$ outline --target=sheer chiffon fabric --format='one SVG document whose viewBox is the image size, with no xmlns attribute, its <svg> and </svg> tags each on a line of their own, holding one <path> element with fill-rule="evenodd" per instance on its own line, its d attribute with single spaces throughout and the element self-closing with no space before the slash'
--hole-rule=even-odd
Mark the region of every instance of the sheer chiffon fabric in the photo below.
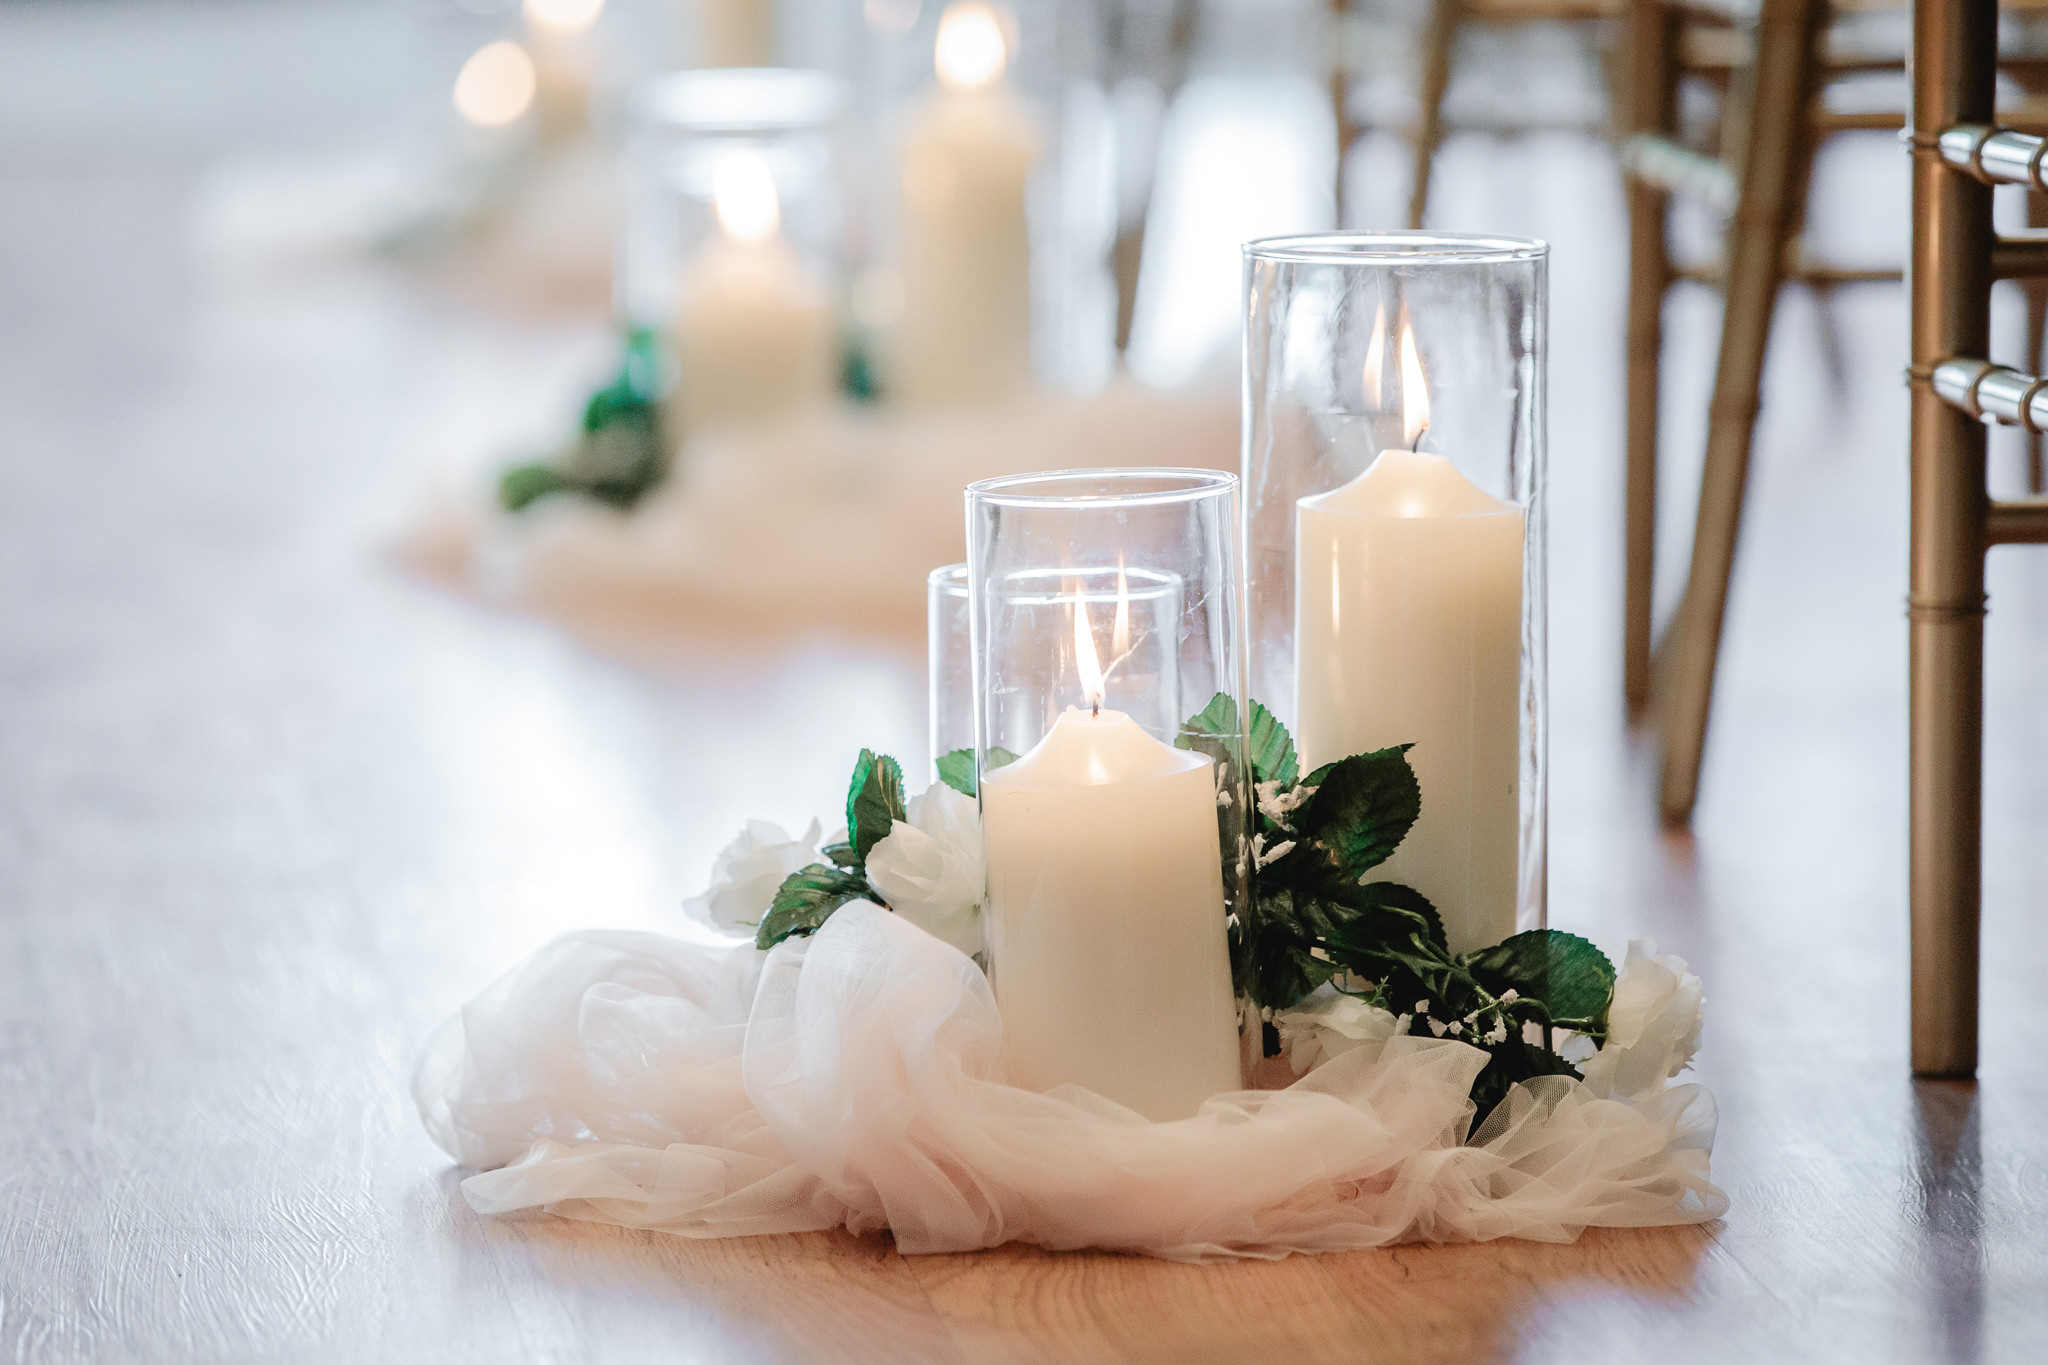
<svg viewBox="0 0 2048 1365">
<path fill-rule="evenodd" d="M 1642 1047 L 1666 1051 L 1600 1069 L 1594 1084 L 1550 1076 L 1518 1088 L 1468 1143 L 1469 1088 L 1486 1055 L 1455 1040 L 1398 1036 L 1350 1047 L 1285 1089 L 1219 1095 L 1189 1120 L 1156 1124 L 1075 1086 L 1037 1095 L 1004 1084 L 1001 1022 L 986 978 L 967 956 L 881 908 L 860 902 L 842 907 L 816 935 L 758 954 L 637 933 L 579 933 L 555 940 L 437 1032 L 415 1080 L 415 1097 L 434 1140 L 475 1174 L 461 1188 L 485 1214 L 540 1207 L 565 1216 L 704 1237 L 825 1229 L 891 1230 L 904 1253 L 952 1252 L 1023 1240 L 1052 1248 L 1097 1247 L 1191 1261 L 1371 1247 L 1404 1240 L 1573 1239 L 1584 1227 L 1694 1223 L 1720 1216 L 1728 1201 L 1707 1177 L 1716 1113 L 1703 1088 L 1666 1084 L 1673 1021 L 1660 1032 L 1653 998 Z"/>
</svg>

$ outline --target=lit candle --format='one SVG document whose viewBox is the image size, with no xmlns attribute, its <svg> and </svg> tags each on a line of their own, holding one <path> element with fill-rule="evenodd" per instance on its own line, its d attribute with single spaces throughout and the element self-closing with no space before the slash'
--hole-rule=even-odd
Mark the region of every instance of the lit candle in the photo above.
<svg viewBox="0 0 2048 1365">
<path fill-rule="evenodd" d="M 940 88 L 912 120 L 903 146 L 902 311 L 891 384 L 900 400 L 915 407 L 970 405 L 1000 400 L 1024 390 L 1030 381 L 1030 253 L 1025 210 L 1026 185 L 1040 145 L 1031 120 L 1003 82 L 1007 51 L 1001 19 L 983 0 L 959 0 L 941 15 L 934 59 Z"/>
<path fill-rule="evenodd" d="M 984 774 L 981 783 L 990 915 L 989 955 L 1012 1083 L 1038 1091 L 1072 1081 L 1159 1122 L 1191 1116 L 1208 1097 L 1240 1087 L 1238 1036 L 1227 951 L 1214 767 L 1210 758 L 1162 743 L 1122 712 L 1102 708 L 1104 684 L 1083 602 L 1074 603 L 1076 650 L 1089 707 L 1067 709 L 1040 743 L 1010 765 Z"/>
<path fill-rule="evenodd" d="M 1405 450 L 1386 449 L 1358 479 L 1297 504 L 1297 739 L 1305 769 L 1354 754 L 1405 742 L 1421 788 L 1421 815 L 1394 857 L 1374 875 L 1411 884 L 1437 905 L 1454 951 L 1487 946 L 1515 932 L 1517 904 L 1520 634 L 1524 521 L 1522 510 L 1473 486 L 1444 455 L 1419 452 L 1418 442 L 1429 421 L 1427 393 L 1411 330 L 1404 326 L 1399 346 Z M 1367 392 L 1376 400 L 1381 336 L 1377 328 L 1367 364 Z"/>
<path fill-rule="evenodd" d="M 771 173 L 758 154 L 734 152 L 719 166 L 714 187 L 719 230 L 685 269 L 675 335 L 680 371 L 676 393 L 678 430 L 779 417 L 827 402 L 833 390 L 833 327 L 829 299 L 779 232 L 779 205 Z"/>
<path fill-rule="evenodd" d="M 536 72 L 536 108 L 543 137 L 564 136 L 582 131 L 588 125 L 588 106 L 595 62 L 586 37 L 602 10 L 606 0 L 524 0 L 523 11 Z"/>
</svg>

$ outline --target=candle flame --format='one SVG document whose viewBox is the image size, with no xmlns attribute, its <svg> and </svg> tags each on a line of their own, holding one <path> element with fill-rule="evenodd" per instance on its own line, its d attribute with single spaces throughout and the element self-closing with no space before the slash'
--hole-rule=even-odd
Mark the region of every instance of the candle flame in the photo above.
<svg viewBox="0 0 2048 1365">
<path fill-rule="evenodd" d="M 524 0 L 523 9 L 528 22 L 541 29 L 565 36 L 572 36 L 588 30 L 596 21 L 604 7 L 605 0 Z"/>
<path fill-rule="evenodd" d="M 1385 339 L 1385 306 L 1382 302 L 1377 309 L 1363 370 L 1363 380 L 1365 404 L 1372 412 L 1381 410 L 1384 385 Z"/>
<path fill-rule="evenodd" d="M 1073 616 L 1076 665 L 1084 692 L 1093 711 L 1099 714 L 1105 696 L 1105 677 L 1093 640 L 1084 596 L 1078 593 L 1073 600 Z"/>
<path fill-rule="evenodd" d="M 993 5 L 981 0 L 959 0 L 942 11 L 935 46 L 935 66 L 940 82 L 948 89 L 959 91 L 980 89 L 994 84 L 1003 74 L 1008 60 L 1003 20 Z"/>
<path fill-rule="evenodd" d="M 714 182 L 716 213 L 721 227 L 728 236 L 742 243 L 759 243 L 773 237 L 779 229 L 779 204 L 773 177 L 764 161 L 757 155 L 734 152 L 719 165 Z"/>
<path fill-rule="evenodd" d="M 482 47 L 467 60 L 458 73 L 453 92 L 453 103 L 464 118 L 479 127 L 500 127 L 516 121 L 532 104 L 537 88 L 537 73 L 531 57 L 520 45 L 509 40 L 499 40 Z"/>
<path fill-rule="evenodd" d="M 1404 441 L 1413 449 L 1430 423 L 1430 407 L 1426 383 L 1415 344 L 1412 326 L 1404 320 L 1400 344 L 1401 391 L 1403 417 Z"/>
</svg>

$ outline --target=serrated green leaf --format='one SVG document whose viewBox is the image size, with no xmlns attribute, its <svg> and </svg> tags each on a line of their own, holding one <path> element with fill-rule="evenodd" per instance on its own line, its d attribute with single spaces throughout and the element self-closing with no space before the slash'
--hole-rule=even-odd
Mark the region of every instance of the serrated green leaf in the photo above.
<svg viewBox="0 0 2048 1365">
<path fill-rule="evenodd" d="M 1251 722 L 1248 733 L 1248 757 L 1253 769 L 1255 783 L 1279 782 L 1283 788 L 1292 786 L 1298 778 L 1298 759 L 1291 736 L 1284 726 L 1266 707 L 1255 699 L 1250 702 Z"/>
<path fill-rule="evenodd" d="M 901 767 L 894 758 L 862 748 L 849 787 L 846 808 L 846 823 L 855 858 L 854 866 L 864 868 L 866 857 L 876 843 L 888 836 L 894 822 L 905 818 L 906 812 Z"/>
<path fill-rule="evenodd" d="M 1239 734 L 1235 701 L 1226 694 L 1218 692 L 1202 710 L 1184 722 L 1174 740 L 1175 747 L 1208 755 L 1227 779 L 1235 775 L 1235 769 L 1240 760 Z"/>
<path fill-rule="evenodd" d="M 1496 995 L 1511 987 L 1524 997 L 1542 1001 L 1553 1021 L 1584 1021 L 1586 1032 L 1603 1032 L 1617 974 L 1610 960 L 1595 945 L 1578 936 L 1546 928 L 1520 933 L 1466 958 L 1470 971 Z"/>
<path fill-rule="evenodd" d="M 834 864 L 842 868 L 859 871 L 862 867 L 862 862 L 851 843 L 845 842 L 836 842 L 823 846 L 820 851 Z"/>
<path fill-rule="evenodd" d="M 1203 735 L 1216 736 L 1234 735 L 1238 733 L 1237 713 L 1234 699 L 1226 693 L 1217 692 L 1202 710 L 1184 722 L 1181 728 L 1182 737 Z M 1189 747 L 1183 743 L 1179 747 Z"/>
<path fill-rule="evenodd" d="M 941 781 L 946 785 L 970 797 L 978 796 L 978 777 L 973 749 L 962 749 L 948 752 L 934 763 Z M 1015 762 L 1018 755 L 1000 746 L 994 746 L 989 751 L 989 769 L 994 770 Z"/>
<path fill-rule="evenodd" d="M 786 877 L 757 928 L 756 947 L 766 949 L 788 937 L 815 932 L 839 906 L 856 899 L 874 899 L 874 894 L 862 875 L 825 864 L 811 864 Z"/>
<path fill-rule="evenodd" d="M 1246 757 L 1254 783 L 1277 782 L 1290 787 L 1298 777 L 1298 763 L 1290 734 L 1274 715 L 1255 699 L 1249 703 L 1250 729 L 1241 732 L 1234 698 L 1219 691 L 1203 709 L 1183 723 L 1175 744 L 1183 749 L 1200 749 L 1221 761 L 1230 757 L 1230 747 L 1219 745 L 1213 748 L 1198 742 L 1205 737 L 1220 740 L 1235 740 L 1242 732 L 1246 740 Z"/>
<path fill-rule="evenodd" d="M 1404 744 L 1343 759 L 1315 770 L 1304 783 L 1317 789 L 1294 818 L 1303 835 L 1296 853 L 1297 868 L 1294 875 L 1323 894 L 1342 895 L 1345 885 L 1357 885 L 1368 871 L 1393 854 L 1421 811 L 1419 785 L 1404 753 L 1412 746 Z"/>
<path fill-rule="evenodd" d="M 936 760 L 935 767 L 942 782 L 965 795 L 975 797 L 978 793 L 975 757 L 972 749 L 964 748 L 949 752 Z"/>
</svg>

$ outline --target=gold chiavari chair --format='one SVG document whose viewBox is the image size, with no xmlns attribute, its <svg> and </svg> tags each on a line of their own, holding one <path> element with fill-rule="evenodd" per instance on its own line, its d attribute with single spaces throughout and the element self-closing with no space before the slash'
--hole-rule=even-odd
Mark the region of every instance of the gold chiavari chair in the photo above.
<svg viewBox="0 0 2048 1365">
<path fill-rule="evenodd" d="M 1915 0 L 1913 20 L 1911 331 L 1910 765 L 1911 1053 L 1914 1072 L 1930 1076 L 1970 1076 L 1977 1058 L 1981 851 L 1984 556 L 1996 544 L 2048 543 L 2048 499 L 1992 500 L 1987 489 L 1985 418 L 2020 425 L 2037 436 L 2048 425 L 2048 380 L 1989 363 L 1989 294 L 1995 279 L 2048 280 L 2048 234 L 1998 235 L 1992 227 L 1992 186 L 2009 183 L 2048 193 L 2043 166 L 2048 140 L 1997 126 L 1994 108 L 1998 12 L 1993 0 Z"/>
<path fill-rule="evenodd" d="M 1443 105 L 1459 34 L 1469 25 L 1510 25 L 1544 21 L 1558 21 L 1606 24 L 1622 17 L 1625 0 L 1432 0 L 1422 38 L 1419 89 L 1419 117 L 1414 139 L 1415 149 L 1408 216 L 1410 228 L 1421 228 L 1426 213 L 1435 157 L 1443 137 Z"/>
<path fill-rule="evenodd" d="M 1725 303 L 1690 569 L 1683 601 L 1659 653 L 1664 751 L 1660 804 L 1668 819 L 1688 818 L 1695 802 L 1753 439 L 1767 339 L 1780 285 L 1797 280 L 1825 293 L 1846 284 L 1900 278 L 1896 270 L 1841 270 L 1808 259 L 1802 245 L 1804 212 L 1815 151 L 1825 138 L 1841 131 L 1898 129 L 1904 116 L 1887 111 L 1844 113 L 1827 108 L 1826 89 L 1841 77 L 1904 69 L 1901 55 L 1855 50 L 1836 23 L 1850 6 L 1819 0 L 1762 0 L 1753 26 L 1703 0 L 1631 0 L 1624 165 L 1631 225 L 1625 540 L 1624 691 L 1632 711 L 1641 710 L 1651 691 L 1651 639 L 1662 305 L 1666 289 L 1678 279 L 1718 283 Z M 1723 259 L 1703 269 L 1674 270 L 1666 244 L 1666 210 L 1673 193 L 1706 200 L 1730 212 Z M 1724 71 L 1728 95 L 1719 157 L 1678 143 L 1674 131 L 1678 83 L 1689 72 L 1711 72 Z M 2048 290 L 2028 291 L 2028 330 L 2039 345 Z M 2042 63 L 2012 60 L 2007 68 L 2024 80 L 2040 77 Z"/>
</svg>

